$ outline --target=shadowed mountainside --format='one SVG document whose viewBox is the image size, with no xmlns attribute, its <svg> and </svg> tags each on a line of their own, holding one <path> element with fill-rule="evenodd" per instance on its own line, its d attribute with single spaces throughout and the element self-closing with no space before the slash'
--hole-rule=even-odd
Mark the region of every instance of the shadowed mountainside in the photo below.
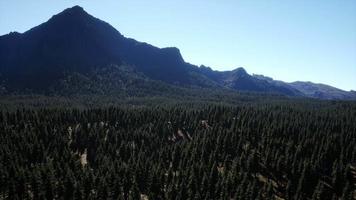
<svg viewBox="0 0 356 200">
<path fill-rule="evenodd" d="M 203 66 L 199 67 L 185 62 L 177 47 L 160 48 L 125 37 L 109 24 L 88 14 L 84 9 L 75 5 L 52 17 L 46 22 L 23 33 L 14 32 L 0 37 L 0 93 L 44 93 L 56 91 L 60 94 L 64 93 L 58 85 L 62 85 L 70 77 L 85 77 L 85 84 L 79 85 L 84 81 L 74 82 L 71 90 L 76 87 L 75 91 L 87 91 L 88 84 L 95 88 L 92 92 L 99 90 L 107 94 L 115 93 L 123 90 L 122 84 L 114 84 L 118 82 L 139 82 L 147 84 L 151 84 L 156 81 L 165 87 L 175 86 L 188 88 L 197 87 L 217 89 L 222 88 L 243 91 L 258 92 L 326 99 L 352 99 L 355 95 L 344 91 L 344 94 L 328 95 L 338 90 L 324 89 L 316 91 L 298 83 L 286 84 L 276 81 L 250 75 L 242 67 L 231 71 L 215 71 L 208 67 Z M 115 66 L 119 68 L 110 68 L 116 75 L 117 69 L 130 68 L 125 71 L 126 77 L 121 76 L 101 78 L 108 80 L 112 80 L 113 84 L 107 80 L 107 84 L 95 85 L 98 71 L 104 70 L 109 66 Z M 130 84 L 130 87 L 125 86 L 125 90 L 137 89 L 136 84 Z M 131 77 L 136 77 L 128 81 Z M 67 81 L 67 90 L 69 85 Z"/>
</svg>

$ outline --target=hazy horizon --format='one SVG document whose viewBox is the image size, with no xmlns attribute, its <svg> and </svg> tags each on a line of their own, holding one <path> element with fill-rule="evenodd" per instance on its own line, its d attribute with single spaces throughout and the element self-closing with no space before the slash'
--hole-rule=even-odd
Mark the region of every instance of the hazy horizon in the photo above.
<svg viewBox="0 0 356 200">
<path fill-rule="evenodd" d="M 23 32 L 46 21 L 53 15 L 75 5 L 81 6 L 90 14 L 109 23 L 125 36 L 160 47 L 174 46 L 179 48 L 185 61 L 197 65 L 204 65 L 220 71 L 229 70 L 239 67 L 243 67 L 251 74 L 260 74 L 287 82 L 300 81 L 307 81 L 326 84 L 345 90 L 356 90 L 356 1 L 297 1 L 271 1 L 270 3 L 254 1 L 226 1 L 224 5 L 211 1 L 200 1 L 180 3 L 176 2 L 154 1 L 150 2 L 138 1 L 103 1 L 107 3 L 64 0 L 55 4 L 43 0 L 34 2 L 0 1 L 0 36 L 13 31 Z"/>
</svg>

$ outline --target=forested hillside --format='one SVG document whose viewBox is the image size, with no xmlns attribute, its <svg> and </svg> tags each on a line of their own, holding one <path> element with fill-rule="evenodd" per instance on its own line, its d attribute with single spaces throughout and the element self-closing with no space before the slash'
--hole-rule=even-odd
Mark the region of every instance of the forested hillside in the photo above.
<svg viewBox="0 0 356 200">
<path fill-rule="evenodd" d="M 246 103 L 221 105 L 209 103 L 178 103 L 173 106 L 169 104 L 158 106 L 126 106 L 92 109 L 58 108 L 19 109 L 15 111 L 0 111 L 0 199 L 148 199 L 152 200 L 167 199 L 322 199 L 355 199 L 356 169 L 356 104 L 352 102 L 335 102 L 295 101 L 280 103 Z"/>
</svg>

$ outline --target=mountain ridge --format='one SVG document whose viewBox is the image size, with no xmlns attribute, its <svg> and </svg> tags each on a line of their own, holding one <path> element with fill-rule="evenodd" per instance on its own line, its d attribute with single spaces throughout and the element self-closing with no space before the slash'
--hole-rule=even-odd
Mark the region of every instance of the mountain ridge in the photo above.
<svg viewBox="0 0 356 200">
<path fill-rule="evenodd" d="M 65 74 L 76 73 L 87 75 L 93 73 L 98 69 L 111 65 L 128 66 L 134 68 L 132 77 L 136 77 L 135 70 L 151 80 L 182 87 L 222 88 L 243 91 L 274 93 L 290 96 L 300 96 L 325 99 L 344 98 L 345 95 L 329 97 L 324 89 L 323 95 L 317 96 L 295 84 L 285 84 L 272 80 L 265 79 L 248 74 L 244 68 L 239 68 L 229 71 L 217 71 L 203 65 L 199 67 L 186 62 L 177 47 L 159 48 L 144 42 L 140 42 L 124 36 L 108 23 L 96 18 L 89 14 L 80 6 L 75 6 L 53 16 L 47 21 L 23 33 L 12 32 L 0 37 L 0 84 L 7 92 L 30 90 L 40 92 L 48 90 L 52 86 L 57 84 L 66 78 Z M 118 86 L 117 90 L 122 89 Z"/>
<path fill-rule="evenodd" d="M 272 78 L 267 76 L 254 74 L 253 76 L 257 77 L 257 78 L 278 84 L 288 86 L 296 89 L 302 93 L 307 97 L 319 99 L 326 99 L 330 100 L 337 99 L 352 100 L 356 99 L 356 93 L 351 90 L 352 91 L 347 91 L 328 85 L 320 83 L 316 83 L 309 81 L 301 81 L 287 82 L 276 80 Z"/>
</svg>

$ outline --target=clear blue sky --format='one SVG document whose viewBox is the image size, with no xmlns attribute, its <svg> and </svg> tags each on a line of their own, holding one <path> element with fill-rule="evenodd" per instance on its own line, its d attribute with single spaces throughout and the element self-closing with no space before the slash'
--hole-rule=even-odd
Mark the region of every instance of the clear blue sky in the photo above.
<svg viewBox="0 0 356 200">
<path fill-rule="evenodd" d="M 126 36 L 161 47 L 175 46 L 179 48 L 186 61 L 198 65 L 203 64 L 218 70 L 229 70 L 239 67 L 244 67 L 249 73 L 262 74 L 276 79 L 290 82 L 298 80 L 329 84 L 347 90 L 356 90 L 356 0 L 226 0 L 220 1 L 214 0 L 167 0 L 99 0 L 37 0 L 33 1 L 21 0 L 0 0 L 0 35 L 13 31 L 23 32 L 34 26 L 46 21 L 53 15 L 68 7 L 79 5 L 91 14 L 103 20 L 108 22 Z"/>
</svg>

